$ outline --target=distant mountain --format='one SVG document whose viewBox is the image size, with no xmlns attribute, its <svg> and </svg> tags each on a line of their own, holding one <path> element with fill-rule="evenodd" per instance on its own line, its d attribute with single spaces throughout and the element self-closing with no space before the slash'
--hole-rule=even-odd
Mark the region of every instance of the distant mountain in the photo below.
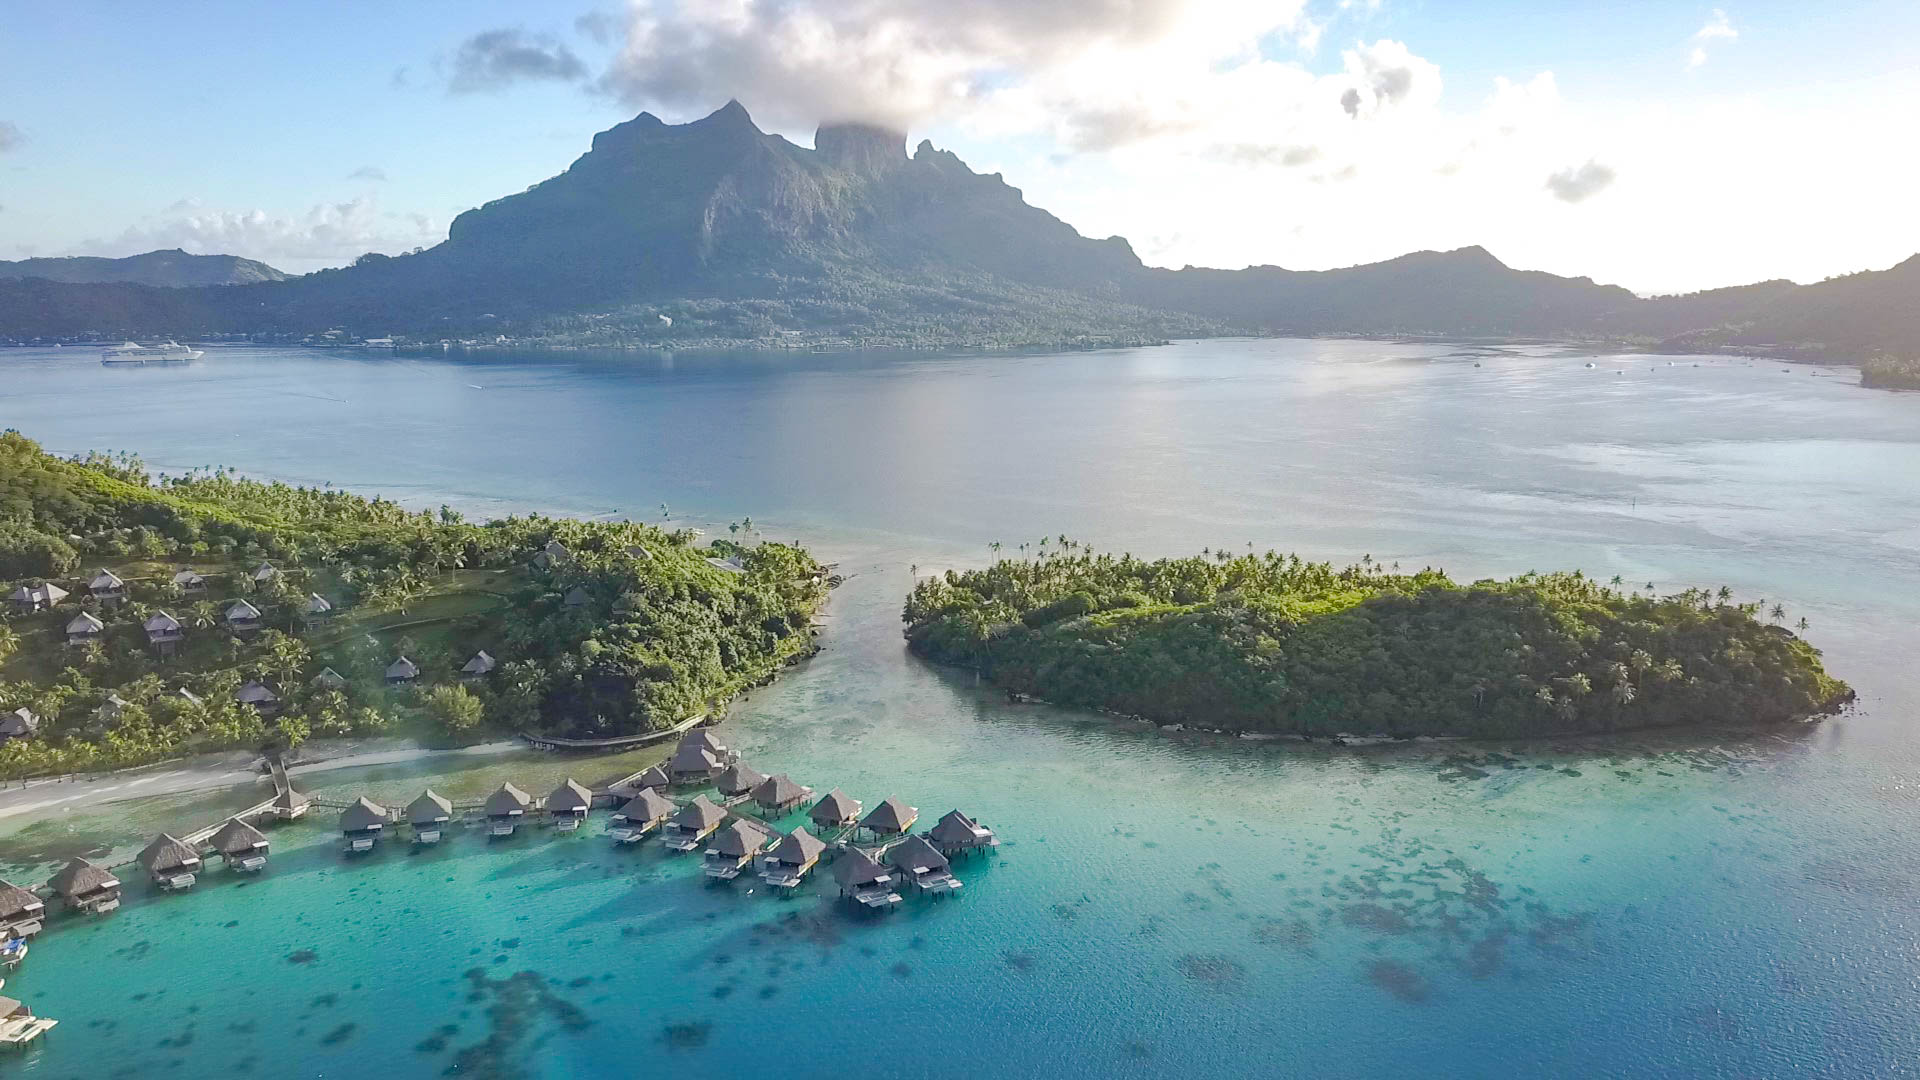
<svg viewBox="0 0 1920 1080">
<path fill-rule="evenodd" d="M 55 282 L 74 284 L 121 283 L 168 287 L 239 285 L 283 280 L 288 276 L 265 263 L 230 255 L 191 255 L 179 249 L 153 251 L 119 259 L 81 256 L 0 261 L 0 279 L 37 278 Z"/>
<path fill-rule="evenodd" d="M 1810 286 L 1773 282 L 1651 301 L 1589 279 L 1510 269 L 1482 248 L 1414 253 L 1384 262 L 1324 272 L 1146 268 L 1123 238 L 1093 239 L 1024 200 L 1020 191 L 924 141 L 909 155 L 902 133 L 853 124 L 822 126 L 811 150 L 759 130 L 741 105 L 731 103 L 701 120 L 672 126 L 645 112 L 596 136 L 589 151 L 558 176 L 458 216 L 445 243 L 409 256 L 365 256 L 352 267 L 226 289 L 144 289 L 137 285 L 0 281 L 0 335 L 244 332 L 310 333 L 337 326 L 365 336 L 404 335 L 428 340 L 515 337 L 579 344 L 796 343 L 1038 345 L 1102 344 L 1229 332 L 1467 336 L 1534 336 L 1692 346 L 1789 346 L 1846 358 L 1868 348 L 1920 350 L 1915 264 Z"/>
</svg>

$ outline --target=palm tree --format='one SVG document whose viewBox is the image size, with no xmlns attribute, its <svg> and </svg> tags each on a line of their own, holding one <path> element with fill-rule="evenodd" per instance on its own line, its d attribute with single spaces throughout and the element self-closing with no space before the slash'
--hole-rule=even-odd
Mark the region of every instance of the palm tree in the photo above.
<svg viewBox="0 0 1920 1080">
<path fill-rule="evenodd" d="M 1803 616 L 1798 620 L 1797 627 L 1799 630 L 1803 632 L 1808 629 L 1809 624 L 1807 619 Z"/>
<path fill-rule="evenodd" d="M 1771 621 L 1776 624 L 1780 623 L 1785 617 L 1785 611 L 1782 604 L 1776 602 L 1769 611 Z"/>
<path fill-rule="evenodd" d="M 1623 579 L 1621 575 L 1616 574 L 1612 576 L 1610 583 L 1613 586 L 1617 587 L 1623 585 Z"/>
</svg>

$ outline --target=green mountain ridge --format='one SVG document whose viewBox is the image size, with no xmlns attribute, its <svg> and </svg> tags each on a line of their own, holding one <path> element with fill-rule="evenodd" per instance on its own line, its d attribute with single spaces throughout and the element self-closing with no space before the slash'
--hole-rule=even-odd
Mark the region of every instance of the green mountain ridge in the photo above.
<svg viewBox="0 0 1920 1080">
<path fill-rule="evenodd" d="M 0 279 L 37 278 L 52 282 L 75 284 L 123 283 L 159 287 L 183 287 L 236 285 L 285 280 L 288 275 L 262 262 L 231 255 L 192 255 L 178 248 L 148 252 L 121 258 L 82 256 L 32 258 L 16 261 L 0 261 Z"/>
<path fill-rule="evenodd" d="M 1778 347 L 1843 359 L 1920 346 L 1920 316 L 1913 315 L 1920 260 L 1808 286 L 1769 282 L 1678 297 L 1642 299 L 1617 286 L 1508 267 L 1483 248 L 1416 252 L 1379 263 L 1322 271 L 1147 268 L 1124 238 L 1091 239 L 1026 199 L 998 174 L 977 174 L 957 156 L 923 141 L 909 154 L 904 134 L 859 124 L 824 125 L 810 149 L 760 130 L 737 102 L 704 118 L 673 126 L 645 112 L 602 133 L 564 173 L 459 215 L 442 245 L 402 257 L 367 255 L 350 267 L 232 289 L 153 289 L 135 285 L 0 281 L 0 335 L 265 333 L 304 334 L 338 326 L 366 336 L 546 339 L 558 343 L 619 345 L 838 339 L 857 344 L 1094 344 L 1225 333 L 1555 337 L 1682 347 Z"/>
</svg>

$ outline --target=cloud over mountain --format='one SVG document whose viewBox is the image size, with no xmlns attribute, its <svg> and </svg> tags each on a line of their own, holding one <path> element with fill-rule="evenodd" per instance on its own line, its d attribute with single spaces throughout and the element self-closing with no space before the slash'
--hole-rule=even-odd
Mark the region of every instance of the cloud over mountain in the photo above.
<svg viewBox="0 0 1920 1080">
<path fill-rule="evenodd" d="M 437 243 L 445 237 L 445 225 L 422 215 L 383 212 L 374 198 L 367 196 L 343 202 L 316 205 L 301 214 L 272 214 L 262 209 L 224 210 L 207 208 L 190 199 L 177 202 L 160 215 L 130 227 L 115 237 L 91 239 L 80 246 L 84 254 L 120 257 L 148 250 L 178 248 L 197 253 L 231 253 L 299 271 L 348 262 L 367 251 L 397 252 Z"/>
<path fill-rule="evenodd" d="M 1555 198 L 1568 203 L 1579 203 L 1599 193 L 1611 185 L 1616 178 L 1615 169 L 1591 159 L 1581 165 L 1560 170 L 1547 177 L 1545 185 Z"/>
<path fill-rule="evenodd" d="M 501 90 L 517 82 L 528 81 L 576 82 L 585 79 L 588 73 L 585 64 L 563 43 L 551 35 L 535 34 L 516 28 L 502 28 L 477 33 L 463 41 L 454 54 L 448 88 L 453 93 L 471 93 Z"/>
</svg>

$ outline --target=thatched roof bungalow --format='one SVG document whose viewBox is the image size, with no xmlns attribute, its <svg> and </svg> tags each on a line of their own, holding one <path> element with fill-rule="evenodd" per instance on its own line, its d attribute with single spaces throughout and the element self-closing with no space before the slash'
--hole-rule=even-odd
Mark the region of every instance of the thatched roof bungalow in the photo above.
<svg viewBox="0 0 1920 1080">
<path fill-rule="evenodd" d="M 213 849 L 220 853 L 226 866 L 230 869 L 245 872 L 257 872 L 265 867 L 270 845 L 265 835 L 257 828 L 237 817 L 229 820 L 208 840 Z"/>
<path fill-rule="evenodd" d="M 726 819 L 726 811 L 703 795 L 698 795 L 668 819 L 664 832 L 666 845 L 673 851 L 692 851 Z"/>
<path fill-rule="evenodd" d="M 69 594 L 66 590 L 47 582 L 42 582 L 32 585 L 22 585 L 9 595 L 15 606 L 24 612 L 31 613 L 50 609 L 66 599 Z"/>
<path fill-rule="evenodd" d="M 618 809 L 612 816 L 614 827 L 609 831 L 617 843 L 631 843 L 639 841 L 649 832 L 658 827 L 677 811 L 678 807 L 654 788 L 642 788 L 637 795 Z"/>
<path fill-rule="evenodd" d="M 169 613 L 163 610 L 157 610 L 144 621 L 142 627 L 148 638 L 150 645 L 163 654 L 170 654 L 184 637 L 183 625 Z"/>
<path fill-rule="evenodd" d="M 948 860 L 933 847 L 923 836 L 911 836 L 887 850 L 884 861 L 900 871 L 900 877 L 919 891 L 933 893 L 953 892 L 961 889 L 961 882 L 951 874 Z"/>
<path fill-rule="evenodd" d="M 667 770 L 673 781 L 677 783 L 695 783 L 709 781 L 725 767 L 725 761 L 705 746 L 683 743 L 669 760 Z"/>
<path fill-rule="evenodd" d="M 311 806 L 311 799 L 308 795 L 290 787 L 278 794 L 272 805 L 272 810 L 279 819 L 292 820 L 302 817 Z"/>
<path fill-rule="evenodd" d="M 721 794 L 730 798 L 749 793 L 767 779 L 766 775 L 742 763 L 737 762 L 722 771 L 715 781 L 716 786 Z"/>
<path fill-rule="evenodd" d="M 859 826 L 877 835 L 904 835 L 917 820 L 917 808 L 906 806 L 895 798 L 889 797 L 867 814 Z"/>
<path fill-rule="evenodd" d="M 101 567 L 89 583 L 88 590 L 91 596 L 105 603 L 117 603 L 125 600 L 127 595 L 125 582 L 112 572 Z"/>
<path fill-rule="evenodd" d="M 749 866 L 753 859 L 773 841 L 774 835 L 767 827 L 746 819 L 736 819 L 720 829 L 709 843 L 703 858 L 703 871 L 710 879 L 728 881 L 735 879 Z"/>
<path fill-rule="evenodd" d="M 453 808 L 450 801 L 428 788 L 404 809 L 413 835 L 413 844 L 433 844 L 440 841 L 443 829 L 452 819 Z"/>
<path fill-rule="evenodd" d="M 419 677 L 420 671 L 417 665 L 406 656 L 402 655 L 386 668 L 385 675 L 386 681 L 390 684 L 410 683 Z"/>
<path fill-rule="evenodd" d="M 461 675 L 468 679 L 478 679 L 483 678 L 494 670 L 497 665 L 496 660 L 486 650 L 481 650 L 462 667 Z"/>
<path fill-rule="evenodd" d="M 235 692 L 234 698 L 237 703 L 251 706 L 263 713 L 271 713 L 278 710 L 280 703 L 279 695 L 259 681 L 250 681 Z"/>
<path fill-rule="evenodd" d="M 201 869 L 202 861 L 198 849 L 163 831 L 137 857 L 137 861 L 149 874 L 151 879 L 164 890 L 172 891 L 190 888 L 196 881 L 195 875 Z"/>
<path fill-rule="evenodd" d="M 570 776 L 546 798 L 545 808 L 549 817 L 560 831 L 572 831 L 578 828 L 579 823 L 587 817 L 593 801 L 593 793 Z"/>
<path fill-rule="evenodd" d="M 796 888 L 814 867 L 826 849 L 826 844 L 803 828 L 797 828 L 780 840 L 763 861 L 762 878 L 768 885 L 779 888 Z"/>
<path fill-rule="evenodd" d="M 65 630 L 68 646 L 79 646 L 100 640 L 105 628 L 102 621 L 90 612 L 82 611 L 66 624 Z"/>
<path fill-rule="evenodd" d="M 346 839 L 348 852 L 366 852 L 372 849 L 390 819 L 386 808 L 362 795 L 340 815 L 339 824 Z"/>
<path fill-rule="evenodd" d="M 317 593 L 310 593 L 305 612 L 308 617 L 317 618 L 324 618 L 334 613 L 334 606 L 329 600 Z"/>
<path fill-rule="evenodd" d="M 532 797 L 509 782 L 503 784 L 485 802 L 483 811 L 488 820 L 490 836 L 502 837 L 511 835 L 528 810 L 532 807 Z"/>
<path fill-rule="evenodd" d="M 766 779 L 752 790 L 754 801 L 765 813 L 780 814 L 794 809 L 812 795 L 812 789 L 799 784 L 783 773 Z"/>
<path fill-rule="evenodd" d="M 271 581 L 280 575 L 280 571 L 268 562 L 263 561 L 251 574 L 252 580 L 257 584 L 264 584 Z"/>
<path fill-rule="evenodd" d="M 323 690 L 332 691 L 344 691 L 348 684 L 346 679 L 329 666 L 322 669 L 312 680 L 313 685 Z"/>
<path fill-rule="evenodd" d="M 8 937 L 26 938 L 38 933 L 44 926 L 45 906 L 41 898 L 32 891 L 0 880 L 0 931 Z"/>
<path fill-rule="evenodd" d="M 249 634 L 259 631 L 263 624 L 263 617 L 259 609 L 246 600 L 241 599 L 228 606 L 224 614 L 224 619 L 230 631 L 239 634 Z"/>
<path fill-rule="evenodd" d="M 901 903 L 901 897 L 893 890 L 894 874 L 859 848 L 852 848 L 833 865 L 833 875 L 839 886 L 841 896 L 873 909 L 888 908 Z"/>
<path fill-rule="evenodd" d="M 205 579 L 202 575 L 191 569 L 183 569 L 172 575 L 170 582 L 175 588 L 186 594 L 204 593 L 207 587 Z"/>
<path fill-rule="evenodd" d="M 836 788 L 823 797 L 808 813 L 815 826 L 823 830 L 851 826 L 857 823 L 862 810 L 862 804 L 846 795 L 841 789 Z"/>
<path fill-rule="evenodd" d="M 929 839 L 941 853 L 950 856 L 959 853 L 988 848 L 997 847 L 998 843 L 992 830 L 978 823 L 955 808 L 940 819 L 928 833 Z"/>
<path fill-rule="evenodd" d="M 48 885 L 70 909 L 102 915 L 119 907 L 121 883 L 108 871 L 82 858 L 74 858 L 48 881 Z"/>
</svg>

